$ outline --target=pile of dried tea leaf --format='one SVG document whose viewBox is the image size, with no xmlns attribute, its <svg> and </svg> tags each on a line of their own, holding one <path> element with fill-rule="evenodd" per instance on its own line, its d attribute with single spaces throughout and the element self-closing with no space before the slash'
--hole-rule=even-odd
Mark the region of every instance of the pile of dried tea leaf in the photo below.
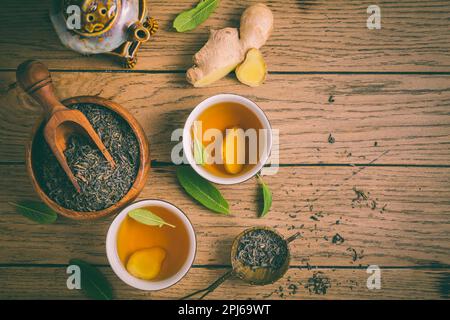
<svg viewBox="0 0 450 320">
<path fill-rule="evenodd" d="M 100 106 L 89 104 L 77 104 L 69 107 L 80 110 L 88 119 L 117 164 L 113 169 L 97 148 L 86 137 L 79 135 L 73 135 L 69 140 L 69 144 L 65 152 L 68 164 L 75 176 L 81 188 L 81 192 L 77 193 L 45 141 L 41 130 L 37 133 L 33 147 L 34 161 L 34 170 L 41 186 L 46 194 L 57 203 L 66 208 L 84 212 L 101 210 L 109 207 L 121 200 L 131 187 L 136 178 L 139 167 L 139 147 L 138 142 L 130 126 L 116 113 Z"/>
<path fill-rule="evenodd" d="M 281 267 L 285 261 L 288 254 L 288 248 L 285 240 L 275 233 L 269 230 L 261 230 L 253 230 L 247 233 L 240 239 L 237 250 L 236 258 L 243 263 L 243 264 L 252 268 L 257 268 L 261 267 L 268 268 L 277 269 Z"/>
</svg>

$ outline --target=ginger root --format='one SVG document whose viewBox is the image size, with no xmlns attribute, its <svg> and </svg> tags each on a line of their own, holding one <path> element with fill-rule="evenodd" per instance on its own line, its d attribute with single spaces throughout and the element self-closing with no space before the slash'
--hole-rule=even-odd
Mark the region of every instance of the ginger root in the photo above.
<svg viewBox="0 0 450 320">
<path fill-rule="evenodd" d="M 264 4 L 258 3 L 247 8 L 241 16 L 240 27 L 240 38 L 238 28 L 226 28 L 218 30 L 212 30 L 209 38 L 206 44 L 194 55 L 193 60 L 194 65 L 188 70 L 186 75 L 187 81 L 196 87 L 205 87 L 222 78 L 232 71 L 244 60 L 247 53 L 251 48 L 258 49 L 264 45 L 268 39 L 273 29 L 273 15 L 270 9 Z"/>
<path fill-rule="evenodd" d="M 167 253 L 163 248 L 159 247 L 151 247 L 153 248 L 143 249 L 139 250 L 133 253 L 128 260 L 126 267 L 127 271 L 132 275 L 138 278 L 146 280 L 150 280 L 156 278 L 160 272 L 162 267 L 163 261 L 165 260 Z"/>
<path fill-rule="evenodd" d="M 245 60 L 239 65 L 237 67 L 235 72 L 237 77 L 240 82 L 247 85 L 251 87 L 256 87 L 262 84 L 266 77 L 267 71 L 267 67 L 263 57 L 261 53 L 258 49 L 252 48 L 247 52 Z"/>
<path fill-rule="evenodd" d="M 237 174 L 241 172 L 244 166 L 245 160 L 245 135 L 243 129 L 239 129 L 238 127 L 234 127 L 226 130 L 227 132 L 222 146 L 223 150 L 223 163 L 225 170 L 230 174 Z"/>
</svg>

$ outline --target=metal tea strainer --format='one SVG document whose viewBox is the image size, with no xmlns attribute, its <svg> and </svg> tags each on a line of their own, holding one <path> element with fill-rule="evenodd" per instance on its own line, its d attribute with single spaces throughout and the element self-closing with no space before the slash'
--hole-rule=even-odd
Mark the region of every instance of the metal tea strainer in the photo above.
<svg viewBox="0 0 450 320">
<path fill-rule="evenodd" d="M 289 268 L 290 258 L 290 253 L 288 244 L 294 240 L 300 237 L 300 233 L 298 232 L 286 239 L 273 228 L 265 227 L 254 227 L 245 230 L 234 239 L 231 249 L 231 261 L 232 269 L 223 275 L 207 287 L 192 293 L 180 299 L 182 300 L 187 299 L 196 295 L 201 294 L 198 299 L 200 300 L 213 291 L 225 281 L 232 276 L 236 276 L 246 283 L 254 285 L 264 285 L 271 284 L 282 278 Z M 248 266 L 241 262 L 237 257 L 238 247 L 243 237 L 247 234 L 258 230 L 265 230 L 274 234 L 278 237 L 283 240 L 287 254 L 279 267 L 275 268 L 267 267 L 258 267 L 256 268 Z"/>
</svg>

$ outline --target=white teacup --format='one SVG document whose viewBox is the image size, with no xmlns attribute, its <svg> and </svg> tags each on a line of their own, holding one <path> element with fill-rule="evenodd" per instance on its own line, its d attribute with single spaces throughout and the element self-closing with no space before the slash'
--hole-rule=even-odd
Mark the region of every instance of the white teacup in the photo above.
<svg viewBox="0 0 450 320">
<path fill-rule="evenodd" d="M 179 209 L 170 203 L 160 200 L 143 200 L 134 203 L 122 210 L 116 217 L 110 226 L 107 234 L 106 243 L 106 251 L 108 260 L 115 274 L 125 283 L 135 288 L 148 291 L 153 291 L 165 289 L 173 285 L 182 279 L 188 272 L 194 261 L 196 250 L 196 239 L 193 227 L 186 215 Z M 187 230 L 189 241 L 189 251 L 185 262 L 177 273 L 166 279 L 151 281 L 153 280 L 143 280 L 135 277 L 128 272 L 119 257 L 117 245 L 117 237 L 120 226 L 130 211 L 139 208 L 148 207 L 153 206 L 162 207 L 174 214 L 181 220 Z"/>
<path fill-rule="evenodd" d="M 211 182 L 219 184 L 235 184 L 243 182 L 249 179 L 258 173 L 263 167 L 269 158 L 272 145 L 272 130 L 268 119 L 262 110 L 252 101 L 239 95 L 229 94 L 219 94 L 210 97 L 204 100 L 195 107 L 186 121 L 183 131 L 183 152 L 191 167 L 201 176 Z M 191 131 L 194 123 L 205 110 L 219 103 L 223 103 L 224 102 L 231 102 L 239 104 L 249 109 L 257 118 L 262 125 L 262 129 L 266 130 L 267 134 L 263 142 L 262 149 L 258 162 L 248 171 L 234 176 L 224 177 L 215 175 L 208 171 L 201 165 L 197 164 L 194 157 L 192 145 L 193 144 Z"/>
</svg>

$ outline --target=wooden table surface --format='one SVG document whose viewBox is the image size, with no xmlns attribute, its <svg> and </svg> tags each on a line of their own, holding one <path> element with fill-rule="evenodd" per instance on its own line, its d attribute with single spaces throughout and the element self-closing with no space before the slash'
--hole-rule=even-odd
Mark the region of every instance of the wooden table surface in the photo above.
<svg viewBox="0 0 450 320">
<path fill-rule="evenodd" d="M 233 278 L 220 287 L 209 298 L 242 299 L 357 299 L 450 298 L 450 3 L 446 0 L 351 1 L 331 0 L 266 1 L 275 14 L 275 31 L 263 50 L 270 71 L 267 82 L 259 88 L 250 88 L 238 83 L 233 74 L 208 88 L 193 88 L 186 83 L 184 73 L 191 63 L 191 57 L 205 42 L 209 29 L 238 25 L 240 14 L 251 1 L 222 0 L 220 6 L 208 20 L 194 31 L 182 35 L 173 31 L 170 26 L 176 14 L 192 6 L 196 1 L 149 1 L 151 15 L 160 21 L 160 29 L 155 40 L 142 46 L 136 69 L 130 72 L 121 69 L 109 59 L 102 56 L 84 57 L 68 50 L 59 43 L 48 18 L 49 0 L 3 0 L 0 20 L 0 298 L 82 298 L 81 292 L 66 289 L 66 266 L 70 258 L 81 258 L 99 267 L 112 283 L 116 298 L 177 298 L 209 284 L 229 268 L 229 250 L 233 237 L 249 226 L 271 226 L 287 236 L 299 230 L 303 237 L 292 245 L 292 263 L 287 275 L 277 283 L 263 287 L 253 287 Z M 147 184 L 139 199 L 158 198 L 174 203 L 187 213 L 197 231 L 198 251 L 194 265 L 186 277 L 174 287 L 158 292 L 146 293 L 127 286 L 116 277 L 108 265 L 105 252 L 105 236 L 113 217 L 85 224 L 61 218 L 54 225 L 37 225 L 15 212 L 8 202 L 37 198 L 26 175 L 24 163 L 24 145 L 41 110 L 15 84 L 15 68 L 21 61 L 32 58 L 46 62 L 52 70 L 58 95 L 63 98 L 81 95 L 96 95 L 113 100 L 128 108 L 145 129 L 149 139 L 153 167 Z M 257 219 L 256 180 L 251 180 L 236 186 L 218 187 L 231 205 L 232 216 L 219 216 L 203 208 L 186 195 L 177 183 L 170 157 L 172 130 L 181 127 L 193 107 L 206 97 L 223 92 L 240 94 L 254 100 L 266 113 L 274 128 L 280 129 L 280 168 L 278 174 L 265 178 L 273 193 L 273 208 L 265 219 Z M 305 285 L 316 272 L 324 273 L 331 280 L 331 287 L 325 295 L 311 294 Z M 370 30 L 366 27 L 367 7 L 372 4 L 380 5 L 382 30 Z M 381 290 L 368 290 L 366 285 L 368 265 L 378 265 L 381 269 Z M 357 201 L 354 189 L 363 191 L 369 198 Z M 332 239 L 337 233 L 344 238 L 344 244 L 333 243 Z M 330 134 L 336 139 L 334 143 L 327 142 Z"/>
</svg>

